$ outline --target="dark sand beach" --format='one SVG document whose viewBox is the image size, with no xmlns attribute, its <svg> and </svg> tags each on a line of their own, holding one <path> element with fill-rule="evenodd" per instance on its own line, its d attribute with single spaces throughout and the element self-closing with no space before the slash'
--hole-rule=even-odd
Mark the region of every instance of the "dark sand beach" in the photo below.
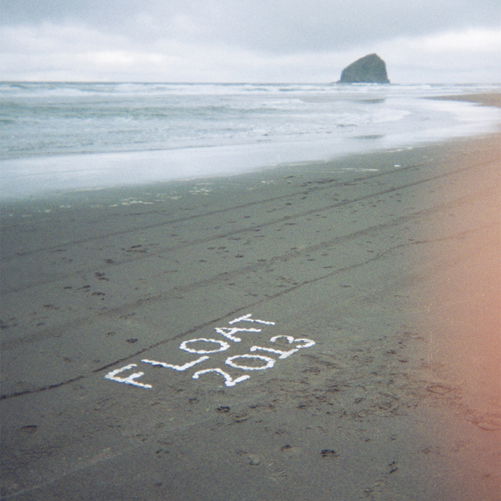
<svg viewBox="0 0 501 501">
<path fill-rule="evenodd" d="M 500 337 L 501 133 L 481 137 L 349 157 L 313 165 L 295 165 L 233 177 L 83 192 L 1 204 L 2 348 L 1 416 L 2 500 L 97 500 L 240 501 L 319 500 L 500 501 L 501 483 L 501 342 Z M 490 105 L 499 104 L 500 95 L 466 97 Z"/>
</svg>

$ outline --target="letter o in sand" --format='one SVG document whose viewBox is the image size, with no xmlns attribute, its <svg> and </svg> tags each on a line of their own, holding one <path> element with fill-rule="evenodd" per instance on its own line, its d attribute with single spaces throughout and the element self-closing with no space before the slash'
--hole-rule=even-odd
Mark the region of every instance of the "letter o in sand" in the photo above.
<svg viewBox="0 0 501 501">
<path fill-rule="evenodd" d="M 215 339 L 205 338 L 196 338 L 185 341 L 180 344 L 179 348 L 185 351 L 192 353 L 201 354 L 205 354 L 221 352 L 226 350 L 229 348 L 229 344 L 223 341 Z M 190 343 L 194 343 L 196 342 L 200 342 L 215 343 L 219 345 L 219 348 L 210 350 L 197 350 L 186 346 Z"/>
<path fill-rule="evenodd" d="M 268 369 L 273 367 L 275 363 L 274 359 L 270 357 L 259 355 L 242 354 L 244 355 L 238 355 L 227 358 L 225 362 L 228 365 L 235 368 L 243 370 L 263 370 Z M 242 365 L 234 362 L 234 360 L 239 358 L 248 359 L 261 360 L 265 362 L 265 366 L 252 366 Z"/>
</svg>

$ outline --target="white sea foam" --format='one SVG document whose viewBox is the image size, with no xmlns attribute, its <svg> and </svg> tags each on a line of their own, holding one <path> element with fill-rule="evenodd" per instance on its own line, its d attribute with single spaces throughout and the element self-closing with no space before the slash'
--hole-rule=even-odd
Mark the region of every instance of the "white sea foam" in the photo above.
<svg viewBox="0 0 501 501">
<path fill-rule="evenodd" d="M 501 90 L 501 85 L 370 85 L 298 84 L 80 83 L 0 83 L 0 184 L 3 197 L 32 195 L 42 191 L 84 188 L 218 175 L 228 175 L 282 163 L 329 159 L 337 155 L 380 148 L 407 146 L 422 142 L 488 131 L 496 127 L 501 117 L 499 110 L 467 103 L 424 99 L 431 96 Z"/>
</svg>

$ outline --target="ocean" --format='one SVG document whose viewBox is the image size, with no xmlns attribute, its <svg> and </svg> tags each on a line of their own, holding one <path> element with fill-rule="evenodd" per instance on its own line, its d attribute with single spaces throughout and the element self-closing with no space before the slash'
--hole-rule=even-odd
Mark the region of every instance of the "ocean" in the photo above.
<svg viewBox="0 0 501 501">
<path fill-rule="evenodd" d="M 121 185 L 230 175 L 297 162 L 323 162 L 342 155 L 391 148 L 405 147 L 496 130 L 501 118 L 500 110 L 458 101 L 427 99 L 438 96 L 501 90 L 501 85 L 422 85 L 255 84 L 127 83 L 49 83 L 2 82 L 0 86 L 0 195 L 1 199 L 31 197 L 54 192 L 97 189 Z"/>
</svg>

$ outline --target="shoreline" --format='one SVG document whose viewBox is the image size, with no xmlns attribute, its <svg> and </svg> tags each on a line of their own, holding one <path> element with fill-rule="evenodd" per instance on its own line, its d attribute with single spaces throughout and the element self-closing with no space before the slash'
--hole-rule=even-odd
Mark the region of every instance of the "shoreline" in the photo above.
<svg viewBox="0 0 501 501">
<path fill-rule="evenodd" d="M 409 129 L 411 122 L 402 122 L 398 127 L 388 120 L 383 129 L 361 128 L 358 135 L 342 132 L 327 136 L 301 141 L 287 142 L 285 138 L 279 141 L 205 146 L 176 149 L 162 149 L 106 152 L 91 152 L 75 154 L 61 152 L 52 156 L 36 156 L 24 158 L 4 158 L 0 163 L 3 172 L 0 181 L 3 186 L 0 203 L 8 203 L 12 201 L 56 197 L 62 194 L 83 191 L 135 187 L 141 190 L 144 186 L 172 182 L 214 179 L 281 168 L 299 161 L 306 167 L 310 164 L 329 162 L 355 154 L 380 152 L 390 149 L 415 147 L 495 132 L 493 125 L 496 118 L 492 111 L 482 111 L 460 102 L 479 103 L 479 99 L 490 99 L 494 105 L 501 93 L 476 95 L 435 97 L 411 98 L 410 110 L 414 108 L 416 126 Z M 437 107 L 432 101 L 458 101 L 456 105 L 445 105 L 448 115 L 447 122 L 438 110 L 430 111 Z M 421 129 L 419 120 L 428 126 Z M 431 108 L 421 113 L 416 110 Z M 396 104 L 397 112 L 402 112 Z"/>
<path fill-rule="evenodd" d="M 115 189 L 8 205 L 11 213 L 2 215 L 2 445 L 3 499 L 151 499 L 306 500 L 382 499 L 465 501 L 472 499 L 495 501 L 500 477 L 495 467 L 501 430 L 501 407 L 495 396 L 497 327 L 495 254 L 498 249 L 500 132 L 486 136 L 348 157 L 312 166 L 295 165 L 228 178 Z M 194 373 L 218 366 L 232 378 L 250 377 L 229 387 L 220 373 Z M 154 366 L 141 360 L 158 361 L 177 367 Z M 249 313 L 262 323 L 240 320 Z M 230 333 L 233 326 L 254 329 Z M 124 384 L 112 377 L 132 378 Z"/>
<path fill-rule="evenodd" d="M 484 106 L 501 107 L 501 91 L 496 93 L 466 94 L 459 95 L 443 96 L 435 98 L 437 99 L 448 100 L 461 101 L 465 101 L 480 104 Z"/>
</svg>

